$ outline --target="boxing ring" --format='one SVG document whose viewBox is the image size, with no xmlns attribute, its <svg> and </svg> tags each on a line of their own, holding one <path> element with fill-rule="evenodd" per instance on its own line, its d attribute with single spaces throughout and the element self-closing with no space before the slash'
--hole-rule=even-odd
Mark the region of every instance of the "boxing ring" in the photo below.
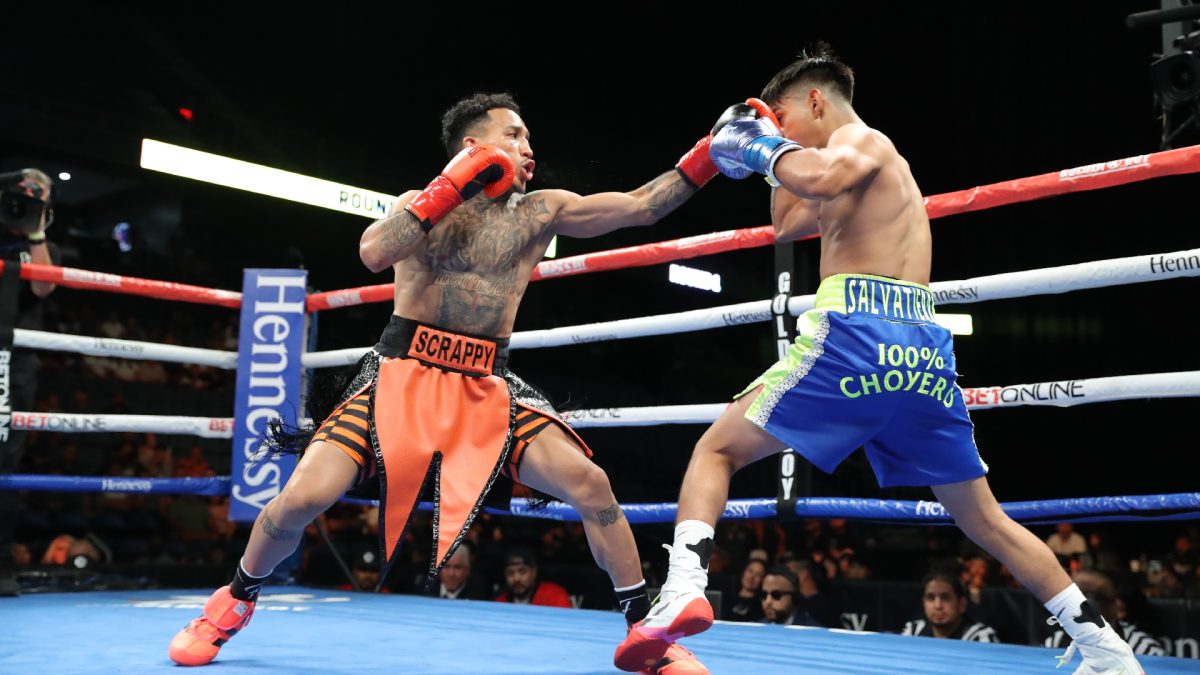
<svg viewBox="0 0 1200 675">
<path fill-rule="evenodd" d="M 219 673 L 327 673 L 380 672 L 459 675 L 463 673 L 597 675 L 619 672 L 611 667 L 613 649 L 625 626 L 619 613 L 403 596 L 271 587 L 260 598 L 253 623 L 206 668 Z M 99 592 L 22 597 L 15 612 L 0 604 L 0 616 L 19 616 L 20 620 L 0 633 L 0 673 L 181 672 L 166 658 L 166 645 L 174 631 L 196 616 L 212 589 L 189 591 Z M 686 643 L 714 674 L 822 673 L 889 674 L 901 672 L 921 674 L 1053 672 L 1055 650 L 1011 645 L 983 644 L 831 629 L 720 622 Z M 1162 675 L 1200 672 L 1198 662 L 1166 657 L 1138 657 L 1149 674 Z"/>
<path fill-rule="evenodd" d="M 214 665 L 227 672 L 273 669 L 294 672 L 364 669 L 430 673 L 607 673 L 624 624 L 618 613 L 331 592 L 313 589 L 268 587 L 252 627 L 221 653 Z M 0 602 L 0 672 L 122 670 L 150 672 L 171 667 L 165 650 L 172 634 L 198 611 L 211 589 L 28 596 Z M 923 639 L 873 633 L 718 622 L 714 628 L 685 642 L 714 673 L 830 672 L 893 673 L 901 662 L 906 672 L 1050 673 L 1056 653 L 1042 648 Z M 931 283 L 940 306 L 1048 294 L 1200 276 L 1200 248 Z M 1102 163 L 926 198 L 931 218 L 1168 176 L 1200 172 L 1200 146 Z M 1200 396 L 1200 370 L 963 389 L 969 410 L 1028 405 L 1067 406 L 1136 399 Z M 511 349 L 528 349 L 698 331 L 772 320 L 771 299 L 679 313 L 514 333 Z M 1111 495 L 1002 504 L 1011 517 L 1026 523 L 1200 520 L 1200 492 L 1150 495 Z M 770 226 L 718 233 L 543 262 L 533 277 L 537 280 L 655 264 L 774 243 Z M 235 419 L 174 416 L 61 414 L 18 411 L 11 414 L 14 429 L 66 432 L 150 432 L 232 439 Z M 17 329 L 15 347 L 195 364 L 236 370 L 238 353 Z M 78 288 L 237 308 L 243 301 L 240 293 L 64 268 L 26 265 L 20 276 Z M 230 477 L 165 479 L 29 475 L 0 475 L 0 490 L 229 495 Z M 937 502 L 838 498 L 799 498 L 794 509 L 800 517 L 861 519 L 902 524 L 945 524 L 951 520 Z M 578 428 L 708 423 L 715 419 L 726 403 L 576 411 L 567 417 Z M 313 312 L 393 299 L 391 283 L 307 296 L 306 309 Z M 756 519 L 776 517 L 776 498 L 730 500 L 724 518 Z M 622 504 L 631 524 L 673 522 L 675 504 Z M 352 365 L 369 347 L 303 354 L 305 369 Z M 577 521 L 579 515 L 561 503 L 537 511 L 515 498 L 505 515 Z M 1200 672 L 1195 660 L 1139 657 L 1150 673 Z M 790 297 L 786 309 L 793 317 L 813 307 L 813 295 Z"/>
</svg>

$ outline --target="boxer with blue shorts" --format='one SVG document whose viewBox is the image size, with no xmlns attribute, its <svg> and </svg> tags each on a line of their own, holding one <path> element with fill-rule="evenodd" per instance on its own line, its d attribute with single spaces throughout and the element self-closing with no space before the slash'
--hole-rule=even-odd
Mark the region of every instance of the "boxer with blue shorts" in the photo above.
<svg viewBox="0 0 1200 675">
<path fill-rule="evenodd" d="M 772 187 L 771 210 L 776 242 L 789 242 L 820 233 L 820 284 L 814 308 L 799 318 L 798 336 L 782 359 L 741 392 L 696 444 L 681 487 L 668 574 L 655 605 L 618 648 L 613 661 L 623 670 L 633 670 L 663 654 L 676 640 L 706 630 L 714 620 L 705 592 L 717 521 L 726 506 L 731 476 L 746 465 L 791 448 L 829 473 L 858 447 L 864 447 L 880 486 L 928 486 L 965 534 L 1003 563 L 1054 615 L 1074 641 L 1062 663 L 1080 651 L 1084 663 L 1075 673 L 1143 673 L 1130 648 L 1067 576 L 1046 544 L 1007 515 L 993 496 L 956 377 L 952 335 L 935 322 L 935 306 L 928 285 L 932 260 L 932 236 L 922 194 L 909 164 L 886 135 L 867 125 L 853 108 L 854 72 L 822 44 L 776 73 L 758 98 L 728 109 L 715 126 L 709 154 L 720 173 L 737 180 L 761 174 Z"/>
</svg>

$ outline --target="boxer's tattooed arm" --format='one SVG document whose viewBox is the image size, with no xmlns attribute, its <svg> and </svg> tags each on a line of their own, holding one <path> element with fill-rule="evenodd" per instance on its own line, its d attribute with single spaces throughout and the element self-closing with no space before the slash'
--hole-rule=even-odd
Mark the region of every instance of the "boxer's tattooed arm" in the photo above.
<svg viewBox="0 0 1200 675">
<path fill-rule="evenodd" d="M 264 511 L 263 515 L 262 528 L 265 534 L 272 539 L 277 541 L 292 540 L 297 539 L 302 535 L 302 531 L 297 531 L 285 530 L 277 527 L 268 515 Z"/>
<path fill-rule="evenodd" d="M 424 238 L 425 234 L 416 217 L 406 210 L 401 210 L 400 212 L 384 218 L 375 224 L 381 228 L 383 235 L 382 240 L 385 255 L 390 259 L 399 259 L 405 256 L 417 242 Z"/>
<path fill-rule="evenodd" d="M 683 203 L 697 191 L 685 181 L 678 171 L 673 170 L 656 178 L 641 188 L 647 192 L 646 197 L 649 211 L 656 220 L 665 216 Z"/>
<path fill-rule="evenodd" d="M 359 243 L 360 255 L 364 264 L 372 271 L 379 272 L 412 254 L 426 236 L 417 219 L 406 210 L 402 209 L 374 222 L 364 231 Z"/>
<path fill-rule="evenodd" d="M 614 524 L 622 518 L 623 514 L 618 504 L 614 503 L 612 506 L 597 512 L 597 517 L 601 526 L 606 526 Z"/>
</svg>

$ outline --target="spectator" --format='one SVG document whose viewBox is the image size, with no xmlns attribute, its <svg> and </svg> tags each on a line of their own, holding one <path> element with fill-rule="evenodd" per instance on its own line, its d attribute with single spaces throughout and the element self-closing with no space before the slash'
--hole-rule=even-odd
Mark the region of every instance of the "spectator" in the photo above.
<svg viewBox="0 0 1200 675">
<path fill-rule="evenodd" d="M 125 334 L 125 326 L 118 316 L 115 310 L 110 310 L 105 319 L 99 326 L 99 331 L 103 337 L 115 339 L 123 338 Z"/>
<path fill-rule="evenodd" d="M 839 574 L 842 579 L 854 581 L 868 580 L 871 576 L 871 570 L 867 565 L 857 558 L 852 549 L 842 549 L 843 553 L 838 559 Z"/>
<path fill-rule="evenodd" d="M 187 455 L 175 463 L 176 470 L 175 475 L 182 477 L 201 477 L 206 475 L 211 469 L 204 455 L 202 446 L 198 444 L 194 444 L 189 450 Z"/>
<path fill-rule="evenodd" d="M 965 561 L 960 577 L 969 602 L 981 603 L 983 586 L 987 585 L 988 567 L 987 561 L 981 557 L 974 557 Z"/>
<path fill-rule="evenodd" d="M 923 592 L 923 619 L 906 622 L 901 635 L 940 638 L 989 643 L 1000 642 L 994 629 L 980 622 L 973 622 L 967 616 L 968 598 L 966 586 L 951 574 L 944 572 L 932 572 L 925 577 L 922 584 Z"/>
<path fill-rule="evenodd" d="M 439 575 L 439 583 L 427 591 L 428 595 L 446 599 L 460 599 L 487 600 L 491 596 L 482 587 L 480 583 L 471 575 L 471 549 L 467 543 L 463 542 L 443 567 Z"/>
<path fill-rule="evenodd" d="M 1122 573 L 1126 567 L 1118 552 L 1109 545 L 1107 536 L 1097 530 L 1090 533 L 1088 537 L 1088 546 L 1091 552 L 1091 567 L 1111 576 Z"/>
<path fill-rule="evenodd" d="M 726 604 L 723 614 L 722 619 L 731 621 L 752 622 L 759 622 L 764 618 L 763 605 L 760 595 L 763 579 L 766 572 L 766 564 L 760 559 L 751 559 L 744 568 L 741 578 L 740 587 L 732 602 Z"/>
<path fill-rule="evenodd" d="M 803 577 L 799 577 L 788 567 L 777 566 L 767 571 L 763 579 L 760 594 L 764 616 L 764 623 L 788 625 L 798 625 L 834 627 L 832 612 L 826 598 L 820 594 L 812 575 L 812 564 L 807 561 L 800 561 Z"/>
<path fill-rule="evenodd" d="M 504 569 L 506 589 L 494 599 L 499 602 L 569 608 L 573 606 L 570 598 L 565 588 L 553 582 L 539 580 L 537 562 L 532 551 L 524 548 L 514 548 L 508 554 Z"/>
<path fill-rule="evenodd" d="M 1047 546 L 1059 557 L 1065 559 L 1084 554 L 1088 552 L 1087 544 L 1084 538 L 1078 533 L 1073 531 L 1073 526 L 1068 523 L 1061 523 L 1056 526 L 1056 532 L 1046 539 Z"/>
<path fill-rule="evenodd" d="M 217 541 L 228 543 L 236 533 L 236 523 L 229 520 L 229 498 L 222 496 L 209 496 L 208 501 L 208 526 Z"/>
<path fill-rule="evenodd" d="M 42 565 L 71 565 L 81 569 L 101 559 L 101 554 L 93 543 L 87 538 L 78 539 L 68 534 L 60 534 L 52 540 L 42 557 Z"/>
<path fill-rule="evenodd" d="M 1181 534 L 1175 540 L 1173 553 L 1169 557 L 1169 565 L 1181 579 L 1195 579 L 1197 568 L 1200 563 L 1200 557 L 1191 539 L 1186 534 Z"/>
<path fill-rule="evenodd" d="M 1147 584 L 1144 588 L 1145 596 L 1153 598 L 1181 598 L 1184 594 L 1182 582 L 1172 566 L 1163 564 L 1160 560 L 1150 560 L 1147 566 Z"/>
<path fill-rule="evenodd" d="M 351 572 L 354 578 L 354 585 L 347 583 L 337 586 L 337 590 L 367 592 L 392 593 L 390 589 L 385 586 L 380 588 L 380 571 L 379 558 L 374 544 L 364 543 L 353 548 L 351 566 Z"/>
<path fill-rule="evenodd" d="M 11 556 L 15 566 L 19 568 L 26 567 L 32 564 L 32 555 L 27 544 L 20 542 L 14 542 L 10 547 Z"/>
</svg>

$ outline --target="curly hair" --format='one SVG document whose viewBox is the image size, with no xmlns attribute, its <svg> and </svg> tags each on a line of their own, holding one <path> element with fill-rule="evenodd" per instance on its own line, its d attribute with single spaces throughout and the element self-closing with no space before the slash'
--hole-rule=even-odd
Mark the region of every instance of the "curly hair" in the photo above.
<svg viewBox="0 0 1200 675">
<path fill-rule="evenodd" d="M 521 110 L 510 93 L 476 93 L 471 96 L 458 101 L 443 114 L 441 140 L 449 156 L 453 158 L 461 149 L 461 143 L 471 129 L 479 123 L 485 121 L 489 110 L 501 108 L 511 110 L 519 115 Z"/>
</svg>

